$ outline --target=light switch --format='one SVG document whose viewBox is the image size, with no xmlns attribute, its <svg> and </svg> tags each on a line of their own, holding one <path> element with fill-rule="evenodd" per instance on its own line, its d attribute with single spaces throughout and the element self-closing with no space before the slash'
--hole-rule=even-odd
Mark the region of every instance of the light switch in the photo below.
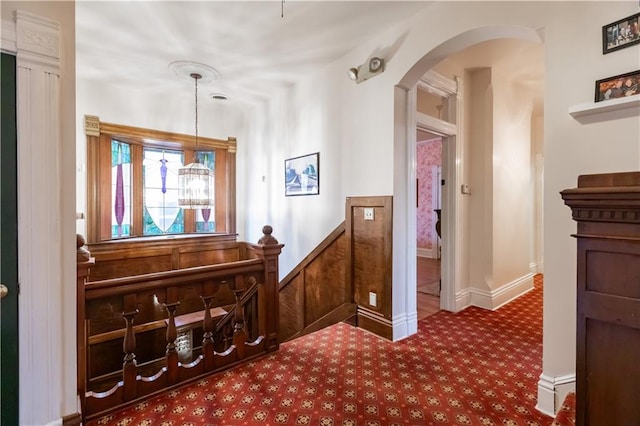
<svg viewBox="0 0 640 426">
<path fill-rule="evenodd" d="M 374 220 L 374 208 L 370 207 L 366 207 L 365 209 L 364 207 L 364 220 Z"/>
<path fill-rule="evenodd" d="M 377 305 L 377 294 L 374 292 L 370 292 L 369 295 L 369 305 L 373 307 L 376 307 Z"/>
</svg>

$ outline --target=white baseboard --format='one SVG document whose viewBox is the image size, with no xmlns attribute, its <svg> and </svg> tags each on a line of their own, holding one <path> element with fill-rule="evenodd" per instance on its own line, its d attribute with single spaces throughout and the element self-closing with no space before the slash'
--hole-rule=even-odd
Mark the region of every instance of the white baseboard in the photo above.
<svg viewBox="0 0 640 426">
<path fill-rule="evenodd" d="M 575 389 L 575 374 L 563 375 L 554 377 L 541 374 L 538 384 L 538 401 L 536 407 L 537 410 L 549 416 L 554 417 L 561 406 L 567 394 L 571 391 Z"/>
<path fill-rule="evenodd" d="M 456 293 L 455 301 L 455 312 L 459 312 L 467 307 L 471 306 L 471 292 L 468 288 Z"/>
<path fill-rule="evenodd" d="M 433 248 L 417 248 L 417 256 L 419 257 L 432 258 L 436 258 Z"/>
<path fill-rule="evenodd" d="M 393 342 L 398 341 L 417 333 L 417 325 L 418 319 L 417 310 L 412 313 L 399 315 L 391 319 L 392 338 Z"/>
<path fill-rule="evenodd" d="M 538 267 L 537 263 L 533 262 L 529 264 L 530 273 L 536 275 L 534 274 L 538 273 Z"/>
<path fill-rule="evenodd" d="M 496 289 L 489 291 L 472 288 L 468 289 L 470 294 L 470 305 L 479 307 L 490 310 L 495 310 L 507 303 L 527 292 L 533 289 L 533 274 L 529 273 Z"/>
</svg>

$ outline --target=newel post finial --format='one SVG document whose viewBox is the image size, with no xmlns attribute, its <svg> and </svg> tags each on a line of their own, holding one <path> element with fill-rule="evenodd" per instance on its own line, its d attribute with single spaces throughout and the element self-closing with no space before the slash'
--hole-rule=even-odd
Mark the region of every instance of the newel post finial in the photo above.
<svg viewBox="0 0 640 426">
<path fill-rule="evenodd" d="M 86 242 L 85 238 L 81 234 L 77 234 L 76 244 L 77 250 L 77 262 L 81 263 L 82 262 L 88 262 L 91 256 L 89 250 L 85 247 Z"/>
<path fill-rule="evenodd" d="M 271 235 L 273 230 L 273 228 L 269 225 L 265 225 L 262 229 L 263 235 L 258 242 L 258 244 L 263 245 L 270 245 L 279 244 L 277 239 L 275 238 Z"/>
</svg>

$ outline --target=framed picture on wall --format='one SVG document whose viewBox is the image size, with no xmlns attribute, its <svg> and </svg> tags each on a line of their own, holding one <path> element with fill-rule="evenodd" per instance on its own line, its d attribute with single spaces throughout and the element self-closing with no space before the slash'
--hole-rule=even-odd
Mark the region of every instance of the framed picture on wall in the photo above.
<svg viewBox="0 0 640 426">
<path fill-rule="evenodd" d="M 640 70 L 635 71 L 610 77 L 596 81 L 595 90 L 595 102 L 605 101 L 606 100 L 636 95 L 640 92 L 639 88 L 640 80 Z"/>
<path fill-rule="evenodd" d="M 285 160 L 285 196 L 310 195 L 319 195 L 319 152 L 291 158 Z"/>
<path fill-rule="evenodd" d="M 602 32 L 603 55 L 605 54 L 640 43 L 640 13 L 639 13 L 604 26 L 603 25 Z"/>
</svg>

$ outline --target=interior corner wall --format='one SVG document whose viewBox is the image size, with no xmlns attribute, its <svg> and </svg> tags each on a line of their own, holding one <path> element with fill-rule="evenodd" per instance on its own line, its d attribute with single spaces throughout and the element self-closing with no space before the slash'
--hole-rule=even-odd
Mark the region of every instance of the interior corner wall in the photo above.
<svg viewBox="0 0 640 426">
<path fill-rule="evenodd" d="M 493 225 L 492 211 L 493 207 L 493 148 L 492 144 L 493 132 L 493 113 L 492 80 L 491 69 L 484 68 L 467 72 L 465 77 L 466 101 L 467 109 L 465 116 L 468 120 L 466 128 L 466 139 L 469 145 L 468 155 L 469 179 L 472 195 L 469 199 L 469 229 L 468 239 L 469 267 L 468 287 L 483 290 L 490 290 L 492 281 Z"/>
<path fill-rule="evenodd" d="M 492 226 L 493 251 L 491 260 L 493 281 L 491 290 L 498 290 L 530 278 L 530 245 L 533 237 L 530 231 L 531 217 L 530 213 L 535 195 L 530 191 L 531 175 L 531 116 L 533 101 L 529 92 L 519 85 L 513 78 L 493 69 L 492 76 L 493 98 L 493 127 L 492 144 L 493 148 L 492 171 L 493 175 Z"/>
<path fill-rule="evenodd" d="M 543 152 L 544 134 L 544 118 L 541 111 L 534 110 L 532 117 L 532 129 L 531 136 L 532 140 L 531 151 L 531 163 L 532 177 L 531 192 L 536 195 L 531 215 L 532 219 L 531 223 L 533 236 L 532 240 L 531 257 L 532 272 L 537 273 L 544 273 L 543 231 L 544 230 L 543 215 L 544 200 L 543 197 L 544 172 L 544 156 Z"/>
</svg>

